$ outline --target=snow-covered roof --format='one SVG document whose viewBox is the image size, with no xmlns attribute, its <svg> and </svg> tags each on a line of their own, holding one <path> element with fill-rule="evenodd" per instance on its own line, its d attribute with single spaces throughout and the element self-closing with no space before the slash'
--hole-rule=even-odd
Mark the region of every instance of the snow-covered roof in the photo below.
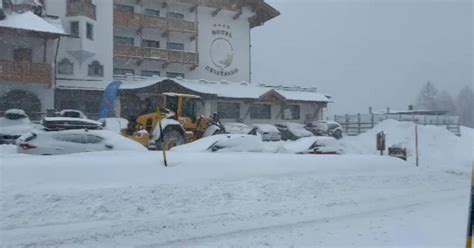
<svg viewBox="0 0 474 248">
<path fill-rule="evenodd" d="M 285 88 L 274 86 L 267 86 L 245 83 L 238 83 L 222 81 L 190 80 L 189 79 L 160 77 L 155 76 L 146 78 L 132 77 L 125 77 L 121 79 L 122 83 L 120 87 L 121 90 L 139 89 L 170 80 L 192 91 L 203 94 L 207 94 L 225 98 L 239 98 L 258 99 L 270 92 L 275 92 L 287 100 L 296 101 L 330 102 L 330 96 L 310 90 L 306 90 L 302 88 Z M 61 89 L 104 90 L 111 81 L 82 81 L 56 80 L 56 87 Z"/>
<path fill-rule="evenodd" d="M 46 20 L 36 15 L 29 11 L 22 13 L 16 13 L 8 14 L 4 20 L 0 20 L 0 27 L 25 30 L 39 32 L 55 34 L 63 35 L 66 34 L 63 29 L 56 24 L 52 24 Z"/>
</svg>

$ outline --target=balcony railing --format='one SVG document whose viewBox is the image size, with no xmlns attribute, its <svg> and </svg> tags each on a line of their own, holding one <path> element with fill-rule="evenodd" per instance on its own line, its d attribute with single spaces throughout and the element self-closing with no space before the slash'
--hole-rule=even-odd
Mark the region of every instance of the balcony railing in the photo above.
<svg viewBox="0 0 474 248">
<path fill-rule="evenodd" d="M 96 20 L 96 6 L 90 1 L 92 0 L 68 0 L 67 3 L 67 10 L 66 15 L 67 17 L 72 16 L 85 16 L 90 18 L 94 20 Z"/>
<path fill-rule="evenodd" d="M 193 33 L 197 32 L 196 23 L 194 22 L 177 19 L 161 17 L 149 16 L 121 11 L 114 10 L 114 25 L 120 26 L 133 27 L 137 27 L 154 28 L 159 29 L 165 31 L 176 31 L 180 32 Z"/>
<path fill-rule="evenodd" d="M 0 60 L 0 81 L 8 81 L 22 83 L 33 83 L 51 85 L 52 81 L 52 65 L 45 63 L 33 63 L 26 61 L 14 61 Z"/>
<path fill-rule="evenodd" d="M 198 65 L 198 58 L 196 53 L 163 49 L 153 48 L 146 48 L 133 46 L 119 45 L 114 45 L 114 57 L 132 58 L 141 59 L 145 59 L 158 60 L 169 63 L 176 63 L 189 64 Z"/>
</svg>

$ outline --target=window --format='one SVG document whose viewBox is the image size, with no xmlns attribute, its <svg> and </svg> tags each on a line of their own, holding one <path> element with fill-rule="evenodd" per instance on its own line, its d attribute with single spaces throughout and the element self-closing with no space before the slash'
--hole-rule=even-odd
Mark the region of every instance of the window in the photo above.
<svg viewBox="0 0 474 248">
<path fill-rule="evenodd" d="M 88 143 L 87 142 L 86 136 L 78 134 L 64 134 L 60 135 L 56 135 L 54 138 L 59 141 L 77 143 L 84 144 Z"/>
<path fill-rule="evenodd" d="M 178 43 L 168 42 L 167 45 L 167 49 L 174 50 L 184 50 L 184 44 L 182 43 Z"/>
<path fill-rule="evenodd" d="M 184 14 L 179 13 L 175 12 L 167 12 L 167 17 L 169 18 L 180 19 L 184 19 Z"/>
<path fill-rule="evenodd" d="M 160 76 L 160 72 L 158 71 L 152 71 L 146 70 L 142 70 L 141 72 L 141 76 L 146 77 Z"/>
<path fill-rule="evenodd" d="M 286 120 L 299 120 L 300 118 L 300 106 L 298 105 L 288 105 L 283 107 L 283 119 Z"/>
<path fill-rule="evenodd" d="M 123 5 L 118 4 L 114 4 L 114 10 L 124 12 L 130 13 L 134 13 L 134 9 L 133 6 Z"/>
<path fill-rule="evenodd" d="M 160 12 L 159 10 L 151 9 L 145 9 L 144 11 L 144 15 L 151 16 L 155 16 L 159 17 L 160 16 Z"/>
<path fill-rule="evenodd" d="M 103 76 L 103 66 L 97 61 L 93 61 L 88 67 L 88 75 L 91 76 Z"/>
<path fill-rule="evenodd" d="M 167 72 L 166 74 L 168 78 L 180 78 L 178 77 L 184 78 L 184 73 L 171 72 Z"/>
<path fill-rule="evenodd" d="M 271 105 L 267 104 L 253 104 L 251 105 L 250 106 L 250 117 L 253 119 L 271 119 Z"/>
<path fill-rule="evenodd" d="M 240 104 L 238 103 L 218 102 L 217 105 L 217 111 L 220 118 L 225 119 L 239 119 L 240 117 Z"/>
<path fill-rule="evenodd" d="M 27 61 L 31 62 L 32 60 L 32 49 L 28 48 L 18 48 L 13 51 L 14 55 L 14 60 L 17 61 Z"/>
<path fill-rule="evenodd" d="M 86 28 L 86 37 L 91 40 L 93 40 L 94 35 L 93 34 L 93 25 L 91 23 L 87 23 Z"/>
<path fill-rule="evenodd" d="M 119 45 L 128 45 L 133 46 L 134 44 L 134 38 L 127 37 L 115 36 L 114 37 L 114 44 Z"/>
<path fill-rule="evenodd" d="M 92 144 L 94 144 L 101 143 L 104 139 L 101 137 L 93 135 L 87 135 L 86 138 L 87 143 Z"/>
<path fill-rule="evenodd" d="M 79 37 L 80 36 L 79 27 L 79 22 L 77 21 L 73 21 L 71 22 L 70 23 L 70 33 L 71 35 Z"/>
<path fill-rule="evenodd" d="M 69 75 L 73 74 L 73 63 L 69 61 L 69 60 L 65 58 L 66 59 L 61 60 L 58 64 L 58 74 L 62 74 Z"/>
<path fill-rule="evenodd" d="M 125 75 L 130 74 L 134 75 L 134 70 L 132 69 L 116 68 L 114 68 L 114 75 Z"/>
<path fill-rule="evenodd" d="M 142 40 L 142 47 L 160 48 L 158 47 L 160 47 L 160 42 L 155 40 Z"/>
</svg>

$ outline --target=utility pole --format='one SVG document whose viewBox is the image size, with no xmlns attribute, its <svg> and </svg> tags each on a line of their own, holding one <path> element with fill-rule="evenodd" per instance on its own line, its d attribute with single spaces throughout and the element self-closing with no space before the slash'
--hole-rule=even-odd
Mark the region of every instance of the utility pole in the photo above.
<svg viewBox="0 0 474 248">
<path fill-rule="evenodd" d="M 419 148 L 418 131 L 418 126 L 419 125 L 415 124 L 415 138 L 416 154 L 416 165 L 418 168 L 419 164 Z"/>
</svg>

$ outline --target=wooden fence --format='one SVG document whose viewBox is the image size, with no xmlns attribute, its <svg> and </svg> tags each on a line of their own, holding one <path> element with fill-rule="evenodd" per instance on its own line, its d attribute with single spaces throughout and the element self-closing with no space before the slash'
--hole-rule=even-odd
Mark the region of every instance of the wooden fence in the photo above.
<svg viewBox="0 0 474 248">
<path fill-rule="evenodd" d="M 345 115 L 335 115 L 334 120 L 342 125 L 343 131 L 347 134 L 345 135 L 354 136 L 363 133 L 373 128 L 377 124 L 382 121 L 389 119 L 406 122 L 412 122 L 421 125 L 425 125 L 444 126 L 450 131 L 459 136 L 460 136 L 460 124 L 458 116 L 436 115 L 407 114 L 399 114 L 388 113 L 384 114 L 367 114 Z"/>
</svg>

